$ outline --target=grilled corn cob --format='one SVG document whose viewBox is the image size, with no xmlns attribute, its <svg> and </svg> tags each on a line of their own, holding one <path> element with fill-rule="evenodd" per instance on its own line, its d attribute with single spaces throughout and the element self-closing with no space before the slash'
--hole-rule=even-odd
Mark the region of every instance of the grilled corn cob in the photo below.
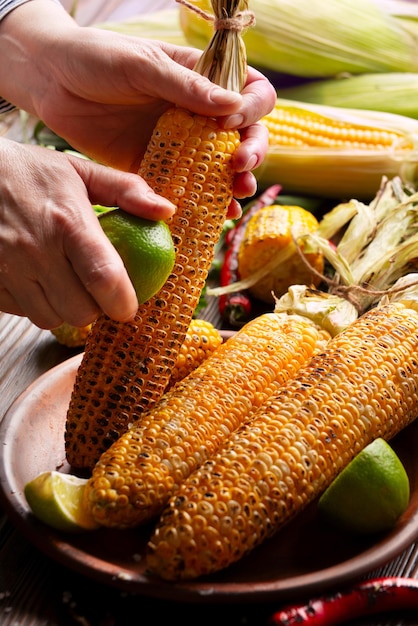
<svg viewBox="0 0 418 626">
<path fill-rule="evenodd" d="M 285 293 L 291 284 L 305 284 L 317 286 L 324 268 L 323 255 L 319 249 L 312 246 L 304 252 L 305 247 L 303 241 L 300 246 L 300 252 L 305 255 L 306 264 L 302 261 L 293 241 L 308 233 L 313 233 L 318 227 L 318 222 L 313 214 L 298 206 L 288 206 L 274 205 L 260 209 L 248 222 L 238 253 L 238 270 L 240 277 L 244 280 L 262 270 L 281 252 L 287 250 L 292 253 L 287 261 L 266 274 L 249 287 L 250 293 L 255 297 L 266 302 L 273 302 L 272 292 L 278 297 Z"/>
<path fill-rule="evenodd" d="M 213 324 L 203 319 L 192 319 L 184 341 L 177 356 L 176 362 L 172 371 L 167 389 L 171 388 L 176 383 L 184 378 L 208 358 L 220 345 L 223 340 L 219 330 L 215 328 Z"/>
<path fill-rule="evenodd" d="M 189 579 L 220 570 L 238 560 L 280 529 L 328 486 L 336 475 L 360 450 L 377 437 L 389 439 L 415 419 L 418 411 L 418 313 L 400 303 L 390 303 L 365 314 L 344 331 L 331 340 L 322 354 L 318 354 L 256 412 L 254 416 L 232 435 L 223 447 L 182 483 L 163 513 L 148 546 L 147 565 L 151 571 L 165 579 Z"/>
<path fill-rule="evenodd" d="M 216 450 L 231 433 L 285 381 L 296 374 L 299 369 L 331 336 L 310 320 L 296 315 L 268 313 L 251 321 L 220 347 L 185 379 L 168 392 L 103 454 L 94 468 L 85 490 L 86 505 L 97 522 L 102 525 L 121 528 L 132 527 L 147 521 L 159 514 L 170 496 L 184 479 Z"/>
<path fill-rule="evenodd" d="M 167 109 L 158 122 L 138 172 L 156 193 L 163 195 L 174 203 L 177 209 L 169 224 L 176 250 L 176 259 L 173 271 L 160 292 L 140 306 L 133 323 L 117 323 L 102 315 L 94 325 L 87 342 L 83 359 L 78 371 L 68 410 L 65 432 L 66 459 L 74 468 L 92 468 L 104 450 L 110 446 L 144 410 L 150 407 L 164 392 L 197 303 L 213 258 L 214 247 L 221 233 L 228 206 L 232 198 L 233 176 L 232 157 L 239 144 L 239 132 L 222 130 L 215 119 L 199 116 L 180 108 Z M 231 70 L 239 81 L 227 86 L 240 90 L 245 82 L 244 60 L 228 58 Z M 226 53 L 217 49 L 215 38 L 223 35 L 219 29 L 215 34 L 210 53 L 219 52 L 213 63 L 209 63 L 213 80 L 217 79 L 217 66 Z M 228 2 L 228 10 L 224 15 L 222 1 L 213 4 L 223 17 L 234 17 L 240 1 Z M 206 72 L 205 53 L 196 67 Z M 237 46 L 237 50 L 244 55 L 243 46 Z M 237 32 L 228 31 L 236 38 Z"/>
<path fill-rule="evenodd" d="M 379 187 L 383 176 L 392 177 L 398 175 L 406 182 L 413 184 L 418 180 L 417 166 L 418 160 L 418 120 L 383 112 L 333 107 L 317 104 L 311 104 L 278 98 L 274 110 L 262 120 L 269 130 L 270 142 L 266 158 L 261 166 L 255 172 L 261 187 L 267 187 L 279 180 L 285 192 L 335 198 L 348 197 L 362 199 L 371 199 Z"/>
</svg>

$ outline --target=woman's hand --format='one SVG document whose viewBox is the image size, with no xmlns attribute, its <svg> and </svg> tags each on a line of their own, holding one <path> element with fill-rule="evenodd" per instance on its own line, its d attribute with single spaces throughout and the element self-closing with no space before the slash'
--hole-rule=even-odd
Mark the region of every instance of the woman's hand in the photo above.
<svg viewBox="0 0 418 626">
<path fill-rule="evenodd" d="M 139 176 L 105 167 L 87 160 L 36 146 L 23 145 L 0 138 L 0 310 L 30 318 L 37 325 L 44 328 L 54 328 L 64 320 L 74 325 L 83 326 L 93 321 L 102 310 L 115 320 L 125 321 L 134 317 L 138 306 L 136 294 L 120 257 L 103 232 L 91 204 L 119 205 L 123 209 L 150 219 L 167 219 L 175 209 L 168 201 L 153 193 Z"/>
</svg>

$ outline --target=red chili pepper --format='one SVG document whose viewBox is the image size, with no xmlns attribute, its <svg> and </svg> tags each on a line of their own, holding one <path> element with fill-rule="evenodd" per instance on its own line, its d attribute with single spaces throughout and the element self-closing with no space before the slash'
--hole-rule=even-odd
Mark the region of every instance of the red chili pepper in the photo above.
<svg viewBox="0 0 418 626">
<path fill-rule="evenodd" d="M 418 609 L 418 579 L 398 577 L 382 577 L 368 580 L 360 583 L 344 591 L 332 593 L 316 598 L 303 605 L 295 605 L 286 607 L 272 615 L 268 622 L 268 626 L 336 626 L 350 620 L 360 617 L 397 610 Z"/>
<path fill-rule="evenodd" d="M 272 186 L 267 189 L 253 202 L 244 211 L 243 215 L 234 228 L 228 231 L 225 238 L 226 250 L 220 274 L 220 285 L 225 286 L 233 283 L 239 281 L 238 262 L 238 253 L 247 223 L 252 216 L 260 209 L 273 203 L 277 197 L 281 190 L 281 186 L 277 184 Z M 246 291 L 239 291 L 228 294 L 224 294 L 219 297 L 219 309 L 222 319 L 226 321 L 233 326 L 241 326 L 250 318 L 251 308 L 251 300 Z"/>
</svg>

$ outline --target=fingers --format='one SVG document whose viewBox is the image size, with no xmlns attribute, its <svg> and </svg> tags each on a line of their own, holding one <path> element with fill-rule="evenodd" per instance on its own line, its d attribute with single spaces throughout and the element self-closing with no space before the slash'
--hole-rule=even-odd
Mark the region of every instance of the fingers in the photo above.
<svg viewBox="0 0 418 626">
<path fill-rule="evenodd" d="M 107 206 L 117 206 L 129 212 L 151 220 L 166 220 L 173 214 L 175 207 L 170 201 L 152 191 L 143 179 L 136 174 L 127 173 L 104 167 L 87 160 L 68 154 L 70 161 L 85 183 L 88 190 L 90 202 L 94 204 L 103 204 Z"/>
</svg>

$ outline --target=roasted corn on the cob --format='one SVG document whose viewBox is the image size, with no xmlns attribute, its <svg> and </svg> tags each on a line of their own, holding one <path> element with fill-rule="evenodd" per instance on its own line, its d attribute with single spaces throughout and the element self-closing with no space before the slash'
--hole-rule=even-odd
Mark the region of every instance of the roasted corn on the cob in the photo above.
<svg viewBox="0 0 418 626">
<path fill-rule="evenodd" d="M 298 206 L 292 206 L 272 205 L 261 209 L 248 221 L 238 254 L 238 271 L 242 280 L 256 276 L 258 271 L 262 271 L 264 275 L 259 279 L 254 278 L 254 284 L 249 286 L 250 293 L 255 297 L 266 302 L 273 302 L 273 294 L 278 297 L 284 294 L 292 284 L 304 284 L 316 286 L 320 283 L 324 267 L 323 252 L 313 246 L 308 246 L 306 250 L 302 239 L 299 252 L 295 245 L 299 237 L 315 231 L 318 227 L 318 221 L 312 213 Z M 273 263 L 277 255 L 287 251 L 291 253 L 286 261 L 266 271 L 267 265 Z M 300 256 L 304 255 L 305 262 Z"/>
<path fill-rule="evenodd" d="M 102 315 L 95 324 L 88 339 L 83 359 L 78 371 L 67 415 L 65 438 L 67 460 L 74 468 L 92 468 L 104 450 L 110 446 L 144 410 L 149 408 L 164 392 L 191 320 L 213 258 L 215 245 L 220 235 L 228 206 L 232 199 L 234 171 L 231 160 L 239 144 L 239 132 L 221 129 L 216 120 L 191 113 L 181 108 L 171 107 L 162 115 L 154 131 L 139 170 L 140 174 L 153 190 L 171 200 L 178 207 L 169 224 L 176 250 L 176 259 L 173 271 L 160 292 L 140 306 L 133 323 L 117 323 Z M 239 80 L 234 86 L 239 91 L 245 82 L 244 61 L 240 59 L 228 58 L 229 66 Z M 226 3 L 231 12 L 223 12 L 223 2 L 213 3 L 223 17 L 234 17 L 240 3 L 236 0 Z M 220 49 L 213 65 L 222 62 L 226 49 L 221 54 Z M 243 46 L 234 49 L 244 54 Z M 211 53 L 218 48 L 214 42 Z M 237 70 L 235 59 L 241 71 Z M 212 71 L 212 78 L 218 74 Z"/>
<path fill-rule="evenodd" d="M 322 354 L 317 355 L 274 395 L 207 461 L 184 481 L 170 500 L 148 545 L 147 565 L 151 571 L 165 579 L 189 579 L 221 570 L 239 559 L 275 533 L 326 488 L 337 474 L 360 450 L 377 437 L 389 439 L 415 419 L 418 411 L 418 313 L 402 303 L 391 303 L 366 313 L 343 332 L 332 339 Z"/>
<path fill-rule="evenodd" d="M 221 344 L 223 340 L 221 333 L 213 324 L 206 320 L 202 319 L 192 319 L 184 341 L 177 356 L 176 362 L 172 371 L 167 389 L 171 388 L 175 384 L 184 378 L 194 370 L 208 358 Z"/>
<path fill-rule="evenodd" d="M 215 451 L 273 392 L 281 384 L 293 376 L 315 351 L 321 348 L 330 335 L 311 321 L 295 315 L 268 313 L 250 322 L 220 347 L 186 378 L 169 391 L 101 456 L 86 487 L 85 498 L 88 509 L 99 524 L 112 527 L 132 527 L 147 521 L 159 514 L 170 496 L 185 478 Z"/>
</svg>

